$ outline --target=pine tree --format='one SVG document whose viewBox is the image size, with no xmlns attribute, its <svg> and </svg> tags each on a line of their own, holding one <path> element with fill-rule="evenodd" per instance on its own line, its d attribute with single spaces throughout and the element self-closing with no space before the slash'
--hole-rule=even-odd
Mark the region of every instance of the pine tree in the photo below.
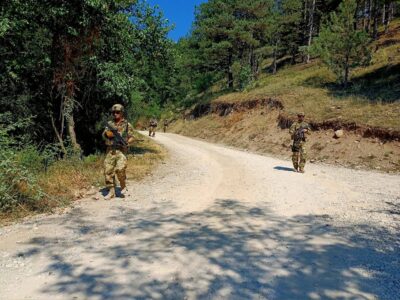
<svg viewBox="0 0 400 300">
<path fill-rule="evenodd" d="M 359 30 L 354 27 L 355 21 L 356 0 L 346 0 L 341 3 L 338 12 L 331 12 L 330 19 L 322 28 L 319 35 L 315 40 L 313 45 L 310 48 L 311 53 L 320 55 L 323 62 L 336 74 L 343 85 L 347 88 L 351 68 L 363 65 L 367 65 L 371 59 L 371 53 L 368 46 L 370 41 L 368 34 L 363 30 Z"/>
</svg>

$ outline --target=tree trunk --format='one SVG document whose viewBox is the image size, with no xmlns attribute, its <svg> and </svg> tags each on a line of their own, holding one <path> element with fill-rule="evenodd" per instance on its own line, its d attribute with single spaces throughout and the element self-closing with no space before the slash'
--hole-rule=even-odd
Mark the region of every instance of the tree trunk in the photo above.
<svg viewBox="0 0 400 300">
<path fill-rule="evenodd" d="M 273 56 L 272 73 L 273 74 L 275 75 L 277 72 L 277 54 L 278 42 L 277 40 L 274 47 Z"/>
<path fill-rule="evenodd" d="M 64 105 L 65 113 L 64 111 L 65 118 L 67 122 L 68 133 L 70 137 L 73 148 L 76 153 L 80 153 L 81 151 L 81 147 L 77 141 L 75 129 L 75 125 L 74 116 L 73 117 L 75 102 L 74 104 L 75 90 L 75 84 L 73 80 L 67 80 L 66 85 L 66 94 L 64 100 Z"/>
<path fill-rule="evenodd" d="M 387 16 L 385 20 L 385 33 L 388 33 L 389 29 L 389 26 L 394 14 L 394 2 L 391 2 L 387 10 Z"/>
<path fill-rule="evenodd" d="M 368 7 L 368 13 L 367 26 L 366 31 L 369 33 L 371 29 L 372 17 L 372 0 L 369 0 Z"/>
<path fill-rule="evenodd" d="M 359 21 L 359 13 L 360 7 L 362 4 L 362 2 L 361 1 L 357 1 L 357 2 L 354 18 L 355 22 L 354 20 L 354 29 L 357 30 Z"/>
<path fill-rule="evenodd" d="M 347 54 L 346 56 L 344 77 L 344 88 L 347 88 L 348 84 L 349 76 L 349 55 Z"/>
<path fill-rule="evenodd" d="M 229 89 L 233 89 L 234 80 L 233 76 L 232 67 L 232 63 L 233 55 L 230 53 L 228 57 L 228 67 L 227 71 L 228 81 L 228 87 Z"/>
<path fill-rule="evenodd" d="M 304 24 L 307 24 L 307 15 L 308 5 L 308 1 L 306 0 L 304 2 L 304 9 L 303 20 Z"/>
<path fill-rule="evenodd" d="M 70 114 L 66 116 L 68 132 L 70 137 L 71 141 L 74 151 L 78 154 L 80 154 L 81 151 L 81 147 L 77 141 L 75 129 L 75 123 L 74 118 L 72 114 Z"/>
<path fill-rule="evenodd" d="M 303 20 L 303 27 L 304 25 L 303 34 L 303 41 L 305 44 L 307 37 L 307 27 L 308 21 L 307 23 L 308 11 L 308 1 L 306 0 L 304 2 Z M 305 59 L 305 58 L 303 55 L 303 63 Z"/>
<path fill-rule="evenodd" d="M 384 2 L 382 9 L 382 24 L 384 25 L 386 22 L 386 5 Z"/>
<path fill-rule="evenodd" d="M 313 0 L 312 5 L 312 7 L 310 13 L 309 27 L 308 44 L 308 49 L 311 45 L 313 32 L 314 24 L 314 18 L 315 6 L 316 0 Z M 310 56 L 309 51 L 307 54 L 306 63 L 309 63 L 310 61 Z"/>
<path fill-rule="evenodd" d="M 373 33 L 372 35 L 373 39 L 377 39 L 378 35 L 378 26 L 379 20 L 378 22 L 379 17 L 379 13 L 378 0 L 375 0 L 374 3 L 374 8 L 373 13 L 374 17 L 373 22 L 374 20 L 373 29 Z"/>
<path fill-rule="evenodd" d="M 367 21 L 366 17 L 368 6 L 368 0 L 365 0 L 364 2 L 363 15 L 362 13 L 363 17 L 363 29 L 366 30 L 367 30 Z"/>
<path fill-rule="evenodd" d="M 67 151 L 64 145 L 64 142 L 60 133 L 59 133 L 55 124 L 54 118 L 51 115 L 51 121 L 52 127 L 55 133 L 56 137 L 58 141 L 65 158 L 67 155 Z"/>
<path fill-rule="evenodd" d="M 254 50 L 252 49 L 250 49 L 249 56 L 249 62 L 252 75 L 253 78 L 255 78 L 256 74 L 256 63 L 255 59 Z"/>
</svg>

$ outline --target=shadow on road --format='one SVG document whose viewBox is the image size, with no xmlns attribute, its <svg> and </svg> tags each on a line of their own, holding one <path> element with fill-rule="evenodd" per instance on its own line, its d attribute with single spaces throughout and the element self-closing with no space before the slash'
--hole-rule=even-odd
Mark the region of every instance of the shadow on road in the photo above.
<svg viewBox="0 0 400 300">
<path fill-rule="evenodd" d="M 204 211 L 189 213 L 171 213 L 174 204 L 166 201 L 150 209 L 135 210 L 118 207 L 115 215 L 101 224 L 89 222 L 82 211 L 74 211 L 65 216 L 65 227 L 79 234 L 77 239 L 52 239 L 44 237 L 32 239 L 28 250 L 17 255 L 30 256 L 44 255 L 51 259 L 51 264 L 44 267 L 44 274 L 52 274 L 57 279 L 40 291 L 48 296 L 61 293 L 71 299 L 75 296 L 98 299 L 183 299 L 187 298 L 206 299 L 212 298 L 259 299 L 322 299 L 333 298 L 364 299 L 366 295 L 374 295 L 380 299 L 390 299 L 386 291 L 400 288 L 399 261 L 399 238 L 383 228 L 377 228 L 361 225 L 355 227 L 333 226 L 330 217 L 326 215 L 307 215 L 286 219 L 275 214 L 264 204 L 246 204 L 230 199 L 217 199 L 212 207 Z M 76 252 L 102 263 L 93 264 L 72 254 Z"/>
<path fill-rule="evenodd" d="M 294 169 L 293 168 L 278 166 L 277 166 L 273 168 L 275 169 L 273 170 L 284 171 L 294 172 Z"/>
</svg>

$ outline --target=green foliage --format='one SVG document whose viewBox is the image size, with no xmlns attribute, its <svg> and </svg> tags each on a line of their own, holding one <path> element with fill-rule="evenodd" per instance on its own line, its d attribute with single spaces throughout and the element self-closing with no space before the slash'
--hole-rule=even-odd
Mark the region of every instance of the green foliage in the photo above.
<svg viewBox="0 0 400 300">
<path fill-rule="evenodd" d="M 197 92 L 204 92 L 209 88 L 211 87 L 214 82 L 214 78 L 212 73 L 206 73 L 204 74 L 199 74 L 196 79 L 194 85 L 195 83 L 195 88 Z"/>
<path fill-rule="evenodd" d="M 345 0 L 339 7 L 339 12 L 331 12 L 329 21 L 323 26 L 318 37 L 315 40 L 311 48 L 311 53 L 319 55 L 323 61 L 337 76 L 340 82 L 347 86 L 349 78 L 350 69 L 359 66 L 366 66 L 371 60 L 371 52 L 369 48 L 370 39 L 367 33 L 363 30 L 356 29 L 354 25 L 355 23 L 354 17 L 357 5 L 355 0 Z"/>
<path fill-rule="evenodd" d="M 232 66 L 232 71 L 235 79 L 235 83 L 236 87 L 240 90 L 243 90 L 252 82 L 253 78 L 253 74 L 252 74 L 250 66 L 246 64 L 246 65 L 243 66 L 240 62 L 235 62 Z"/>
<path fill-rule="evenodd" d="M 205 3 L 201 4 L 197 12 L 191 42 L 191 47 L 198 59 L 192 59 L 191 62 L 198 70 L 205 70 L 209 72 L 222 73 L 227 76 L 227 83 L 230 88 L 233 88 L 234 80 L 234 75 L 232 71 L 233 63 L 237 60 L 244 61 L 248 64 L 253 76 L 257 75 L 259 71 L 259 64 L 262 59 L 255 50 L 265 43 L 268 26 L 268 16 L 271 11 L 273 5 L 273 1 L 265 0 L 250 1 L 228 0 L 212 0 Z"/>
<path fill-rule="evenodd" d="M 71 134 L 69 124 L 73 125 L 79 142 L 85 152 L 94 152 L 100 143 L 98 121 L 109 117 L 109 108 L 118 101 L 133 111 L 144 106 L 160 107 L 169 101 L 173 101 L 177 94 L 176 86 L 175 65 L 173 44 L 167 38 L 169 27 L 161 12 L 141 0 L 99 0 L 23 1 L 1 1 L 0 8 L 0 97 L 1 111 L 11 111 L 20 118 L 35 116 L 35 124 L 28 133 L 29 137 L 38 144 L 53 144 L 56 139 L 56 131 L 66 145 Z M 137 95 L 141 95 L 141 101 L 136 101 Z"/>
<path fill-rule="evenodd" d="M 37 183 L 35 174 L 27 168 L 37 167 L 37 163 L 33 166 L 29 165 L 35 160 L 25 159 L 28 157 L 38 158 L 37 152 L 33 149 L 25 149 L 23 153 L 18 152 L 15 147 L 20 142 L 11 135 L 17 130 L 24 127 L 24 122 L 18 122 L 11 125 L 6 123 L 9 121 L 10 115 L 8 114 L 0 114 L 0 211 L 8 211 L 19 205 L 29 203 L 31 204 L 41 198 L 43 194 Z"/>
</svg>

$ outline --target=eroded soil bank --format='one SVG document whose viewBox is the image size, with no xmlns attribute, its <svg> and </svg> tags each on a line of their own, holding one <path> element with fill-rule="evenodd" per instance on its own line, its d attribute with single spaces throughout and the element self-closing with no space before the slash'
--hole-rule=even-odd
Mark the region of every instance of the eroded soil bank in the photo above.
<svg viewBox="0 0 400 300">
<path fill-rule="evenodd" d="M 291 154 L 291 143 L 288 129 L 296 117 L 285 113 L 282 103 L 275 99 L 267 98 L 235 103 L 215 103 L 199 105 L 172 124 L 169 128 L 172 132 L 220 143 L 260 153 L 268 153 L 284 158 L 289 158 Z M 310 162 L 322 162 L 360 169 L 373 169 L 393 173 L 400 172 L 400 132 L 390 128 L 369 127 L 339 120 L 327 120 L 323 122 L 317 122 L 306 119 L 314 130 L 308 140 L 308 154 Z M 344 136 L 338 139 L 334 138 L 334 131 L 339 129 L 344 130 Z"/>
</svg>

